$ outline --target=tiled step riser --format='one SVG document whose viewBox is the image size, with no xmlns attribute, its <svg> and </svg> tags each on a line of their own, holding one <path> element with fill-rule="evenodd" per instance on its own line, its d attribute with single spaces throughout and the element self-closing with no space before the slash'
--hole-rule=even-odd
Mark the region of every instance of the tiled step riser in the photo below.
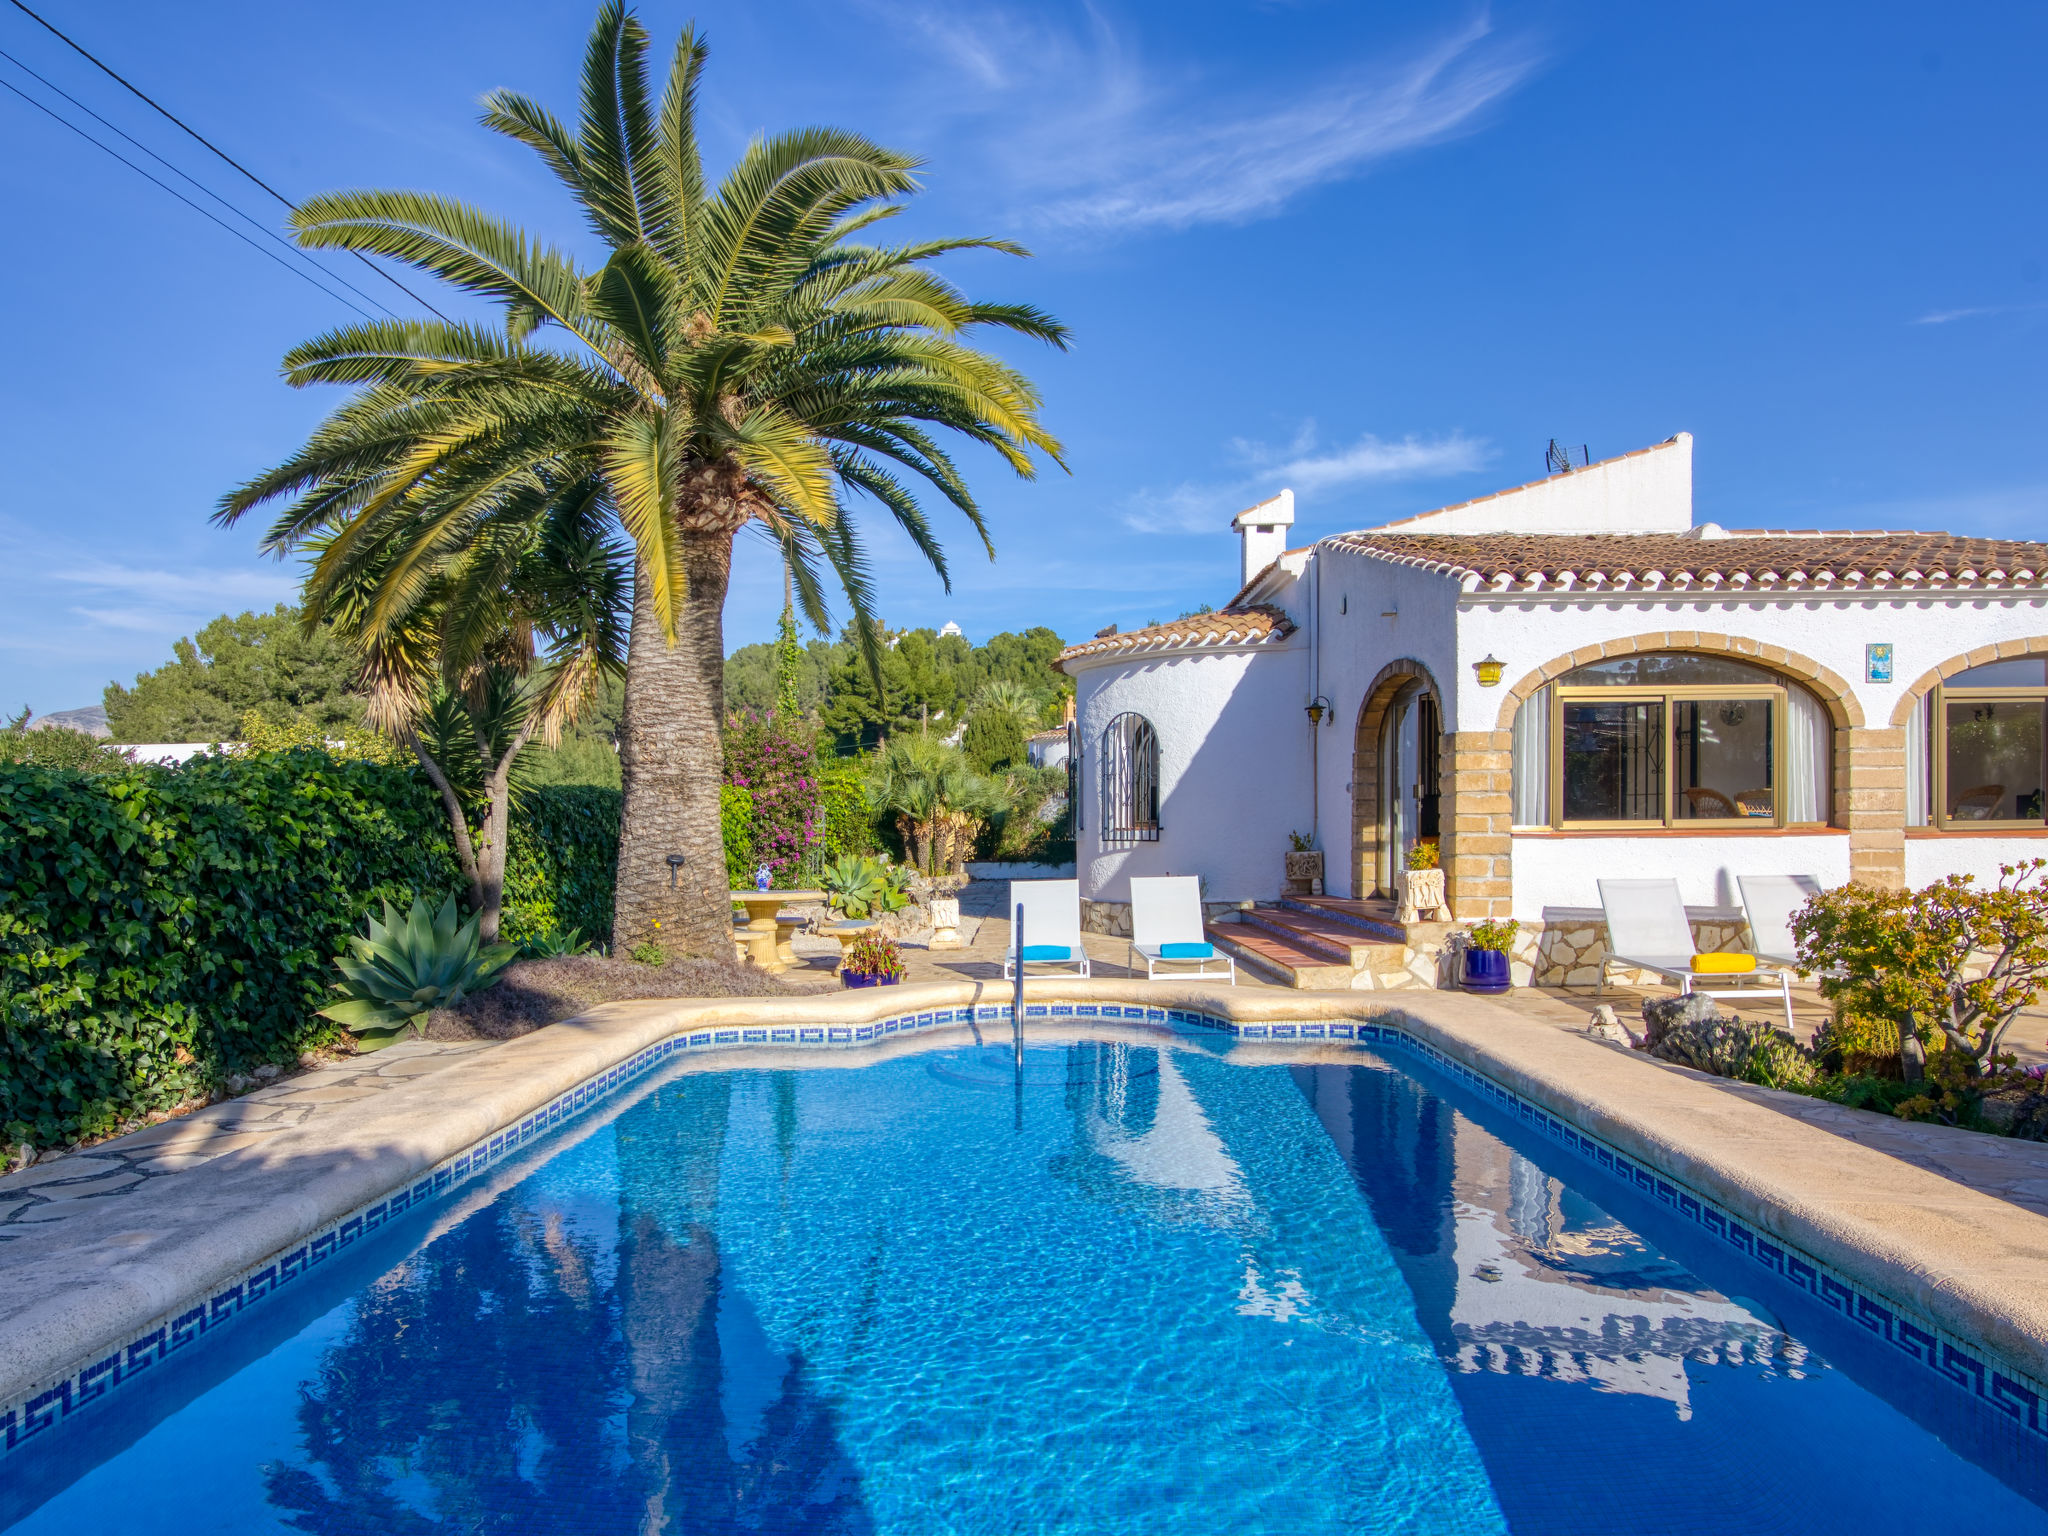
<svg viewBox="0 0 2048 1536">
<path fill-rule="evenodd" d="M 1240 925 L 1257 928 L 1297 947 L 1306 949 L 1337 964 L 1354 967 L 1367 963 L 1371 943 L 1362 935 L 1356 944 L 1318 934 L 1305 932 L 1284 924 L 1262 921 L 1257 908 L 1243 914 Z"/>
<path fill-rule="evenodd" d="M 1303 953 L 1299 961 L 1290 961 L 1266 954 L 1228 931 L 1235 925 L 1212 925 L 1207 930 L 1208 940 L 1230 955 L 1242 966 L 1253 973 L 1292 988 L 1315 990 L 1349 988 L 1354 974 L 1349 966 L 1321 963 L 1319 958 Z"/>
<path fill-rule="evenodd" d="M 1355 929 L 1377 941 L 1399 943 L 1405 942 L 1406 936 L 1399 924 L 1381 922 L 1339 909 L 1327 908 L 1289 898 L 1282 897 L 1277 904 L 1280 908 L 1333 924 Z"/>
</svg>

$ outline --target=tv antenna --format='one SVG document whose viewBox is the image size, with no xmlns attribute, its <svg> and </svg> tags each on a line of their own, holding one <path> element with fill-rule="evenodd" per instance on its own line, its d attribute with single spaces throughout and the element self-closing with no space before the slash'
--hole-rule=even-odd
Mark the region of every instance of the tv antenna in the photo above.
<svg viewBox="0 0 2048 1536">
<path fill-rule="evenodd" d="M 1571 447 L 1552 437 L 1548 444 L 1545 457 L 1546 471 L 1551 474 L 1570 472 L 1576 468 L 1585 467 L 1590 463 L 1587 445 Z"/>
</svg>

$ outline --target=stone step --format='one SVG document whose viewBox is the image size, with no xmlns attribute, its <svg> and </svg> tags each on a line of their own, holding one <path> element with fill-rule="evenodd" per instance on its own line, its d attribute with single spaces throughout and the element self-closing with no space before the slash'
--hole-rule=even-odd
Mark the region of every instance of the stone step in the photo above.
<svg viewBox="0 0 2048 1536">
<path fill-rule="evenodd" d="M 1402 926 L 1394 921 L 1395 904 L 1384 900 L 1359 900 L 1325 897 L 1283 897 L 1277 904 L 1280 908 L 1308 915 L 1364 933 L 1377 940 L 1399 942 L 1404 938 Z"/>
<path fill-rule="evenodd" d="M 1260 927 L 1329 961 L 1356 968 L 1386 969 L 1400 964 L 1402 944 L 1398 937 L 1389 939 L 1320 914 L 1266 904 L 1242 912 L 1240 925 Z"/>
<path fill-rule="evenodd" d="M 1293 941 L 1272 930 L 1251 922 L 1205 924 L 1205 937 L 1247 969 L 1289 987 L 1315 990 L 1350 989 L 1357 973 L 1351 965 L 1330 960 L 1326 955 Z"/>
<path fill-rule="evenodd" d="M 1441 943 L 1456 924 L 1440 921 L 1427 921 L 1405 924 L 1396 921 L 1396 903 L 1380 899 L 1357 900 L 1326 897 L 1284 897 L 1276 904 L 1282 908 L 1315 916 L 1329 922 L 1354 928 L 1376 939 L 1422 948 Z"/>
</svg>

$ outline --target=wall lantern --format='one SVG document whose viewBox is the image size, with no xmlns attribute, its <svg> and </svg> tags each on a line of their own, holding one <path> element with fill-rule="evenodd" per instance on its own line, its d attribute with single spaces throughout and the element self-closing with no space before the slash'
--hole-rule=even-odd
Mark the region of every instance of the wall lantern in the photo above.
<svg viewBox="0 0 2048 1536">
<path fill-rule="evenodd" d="M 1490 654 L 1487 657 L 1472 664 L 1480 687 L 1492 687 L 1498 685 L 1502 678 L 1505 664 Z"/>
<path fill-rule="evenodd" d="M 1311 726 L 1315 727 L 1321 724 L 1326 713 L 1330 712 L 1334 709 L 1326 698 L 1319 696 L 1306 706 L 1306 712 Z"/>
</svg>

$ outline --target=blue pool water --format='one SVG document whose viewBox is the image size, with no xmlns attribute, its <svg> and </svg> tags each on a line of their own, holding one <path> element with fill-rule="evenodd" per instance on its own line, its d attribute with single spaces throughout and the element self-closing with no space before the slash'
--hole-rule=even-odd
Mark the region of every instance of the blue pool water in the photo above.
<svg viewBox="0 0 2048 1536">
<path fill-rule="evenodd" d="M 607 1532 L 1054 1533 L 1925 1532 L 1932 1521 L 2012 1532 L 2046 1531 L 2039 1447 L 1874 1353 L 1852 1331 L 1731 1255 L 1691 1251 L 1692 1234 L 1557 1147 L 1532 1143 L 1454 1086 L 1361 1052 L 1336 1065 L 1280 1066 L 1225 1041 L 1102 1039 L 1029 1046 L 1020 1082 L 1007 1051 L 944 1050 L 867 1064 L 837 1056 L 799 1070 L 676 1068 L 233 1324 L 130 1390 L 0 1464 L 0 1528 L 28 1532 Z"/>
</svg>

